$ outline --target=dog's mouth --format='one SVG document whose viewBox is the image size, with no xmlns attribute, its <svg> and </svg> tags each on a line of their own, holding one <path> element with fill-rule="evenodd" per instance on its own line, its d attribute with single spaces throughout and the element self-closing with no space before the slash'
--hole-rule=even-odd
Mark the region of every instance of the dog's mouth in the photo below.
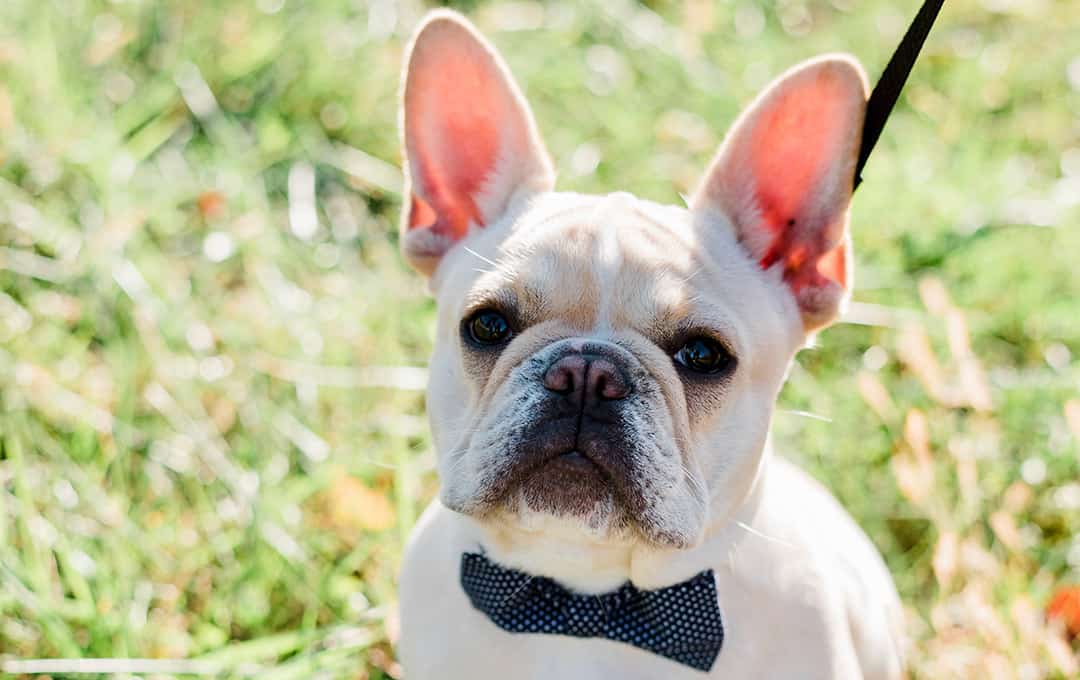
<svg viewBox="0 0 1080 680">
<path fill-rule="evenodd" d="M 647 543 L 672 547 L 686 546 L 688 534 L 681 523 L 685 515 L 677 515 L 683 505 L 694 505 L 692 492 L 670 468 L 679 451 L 668 451 L 656 445 L 657 433 L 651 430 L 643 431 L 631 413 L 606 419 L 579 418 L 573 413 L 539 414 L 529 423 L 471 443 L 463 450 L 482 457 L 480 484 L 473 487 L 474 493 L 461 504 L 449 496 L 448 507 L 488 523 L 516 525 L 531 530 L 552 526 L 579 527 L 591 536 L 636 537 Z M 557 520 L 555 525 L 547 525 L 545 517 Z M 668 514 L 668 506 L 678 508 Z"/>
<path fill-rule="evenodd" d="M 528 484 L 538 476 L 542 482 L 550 480 L 556 488 L 562 487 L 601 484 L 605 486 L 611 486 L 611 476 L 602 466 L 587 455 L 576 449 L 552 456 L 523 475 L 522 484 Z"/>
<path fill-rule="evenodd" d="M 585 483 L 611 486 L 613 477 L 621 473 L 617 470 L 613 470 L 601 459 L 568 442 L 562 442 L 557 438 L 541 438 L 545 445 L 522 448 L 514 453 L 515 461 L 498 488 L 497 498 L 493 496 L 488 500 L 498 500 L 520 488 L 529 487 L 534 491 L 543 486 L 579 486 Z"/>
<path fill-rule="evenodd" d="M 610 471 L 606 470 L 602 462 L 576 449 L 554 455 L 522 472 L 517 486 L 521 494 L 520 498 L 533 510 L 558 514 L 588 514 L 597 504 L 619 498 L 619 486 Z"/>
<path fill-rule="evenodd" d="M 624 440 L 627 435 L 618 428 L 590 426 L 584 428 L 566 427 L 567 423 L 556 420 L 548 422 L 538 428 L 510 454 L 514 460 L 487 493 L 484 504 L 489 510 L 524 503 L 531 510 L 558 515 L 588 515 L 596 511 L 598 506 L 615 506 L 632 513 L 643 505 L 641 491 L 634 482 L 632 456 Z"/>
<path fill-rule="evenodd" d="M 594 474 L 598 473 L 602 474 L 600 467 L 588 457 L 575 449 L 557 456 L 546 464 L 548 467 L 555 466 L 574 474 Z"/>
</svg>

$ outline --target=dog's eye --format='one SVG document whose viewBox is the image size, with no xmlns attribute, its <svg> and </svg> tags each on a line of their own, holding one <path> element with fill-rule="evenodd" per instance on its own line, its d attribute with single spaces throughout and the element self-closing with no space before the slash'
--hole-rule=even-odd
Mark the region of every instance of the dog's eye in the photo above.
<svg viewBox="0 0 1080 680">
<path fill-rule="evenodd" d="M 504 316 L 495 310 L 479 310 L 468 318 L 465 324 L 468 337 L 477 344 L 487 346 L 502 344 L 508 340 L 512 334 L 510 324 Z"/>
<path fill-rule="evenodd" d="M 692 337 L 675 353 L 674 360 L 686 368 L 697 373 L 708 374 L 715 374 L 728 371 L 735 365 L 735 359 L 722 344 L 710 338 L 704 337 Z"/>
</svg>

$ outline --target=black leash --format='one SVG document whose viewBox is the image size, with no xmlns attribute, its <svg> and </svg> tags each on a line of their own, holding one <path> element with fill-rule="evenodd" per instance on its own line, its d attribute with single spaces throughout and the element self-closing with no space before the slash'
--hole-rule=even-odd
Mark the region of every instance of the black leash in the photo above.
<svg viewBox="0 0 1080 680">
<path fill-rule="evenodd" d="M 862 182 L 861 172 L 880 135 L 931 29 L 945 0 L 925 0 L 919 11 L 884 70 L 868 100 L 859 155 L 855 169 L 854 189 Z"/>
</svg>

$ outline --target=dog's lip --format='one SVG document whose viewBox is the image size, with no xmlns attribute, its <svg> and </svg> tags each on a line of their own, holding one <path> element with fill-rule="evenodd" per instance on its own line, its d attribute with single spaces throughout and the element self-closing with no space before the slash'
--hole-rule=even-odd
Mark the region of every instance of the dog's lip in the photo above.
<svg viewBox="0 0 1080 680">
<path fill-rule="evenodd" d="M 641 500 L 632 476 L 631 461 L 628 456 L 620 454 L 612 455 L 613 450 L 608 450 L 617 443 L 610 440 L 616 432 L 600 431 L 581 432 L 576 413 L 538 423 L 509 456 L 510 462 L 476 502 L 477 507 L 491 508 L 503 503 L 518 489 L 538 475 L 554 479 L 559 476 L 568 483 L 578 479 L 590 479 L 606 488 L 628 508 L 640 507 Z M 607 447 L 598 445 L 599 438 L 607 442 Z"/>
<path fill-rule="evenodd" d="M 576 470 L 581 472 L 602 471 L 601 467 L 589 457 L 578 450 L 574 449 L 554 456 L 543 465 L 557 464 L 572 470 Z"/>
<path fill-rule="evenodd" d="M 591 477 L 600 480 L 604 480 L 604 484 L 612 484 L 611 472 L 601 463 L 586 454 L 577 448 L 573 448 L 546 456 L 521 470 L 516 479 L 523 481 L 545 472 L 556 472 L 582 478 Z"/>
<path fill-rule="evenodd" d="M 583 463 L 587 462 L 592 464 L 592 461 L 579 451 L 575 449 L 559 455 L 558 457 L 568 462 Z"/>
</svg>

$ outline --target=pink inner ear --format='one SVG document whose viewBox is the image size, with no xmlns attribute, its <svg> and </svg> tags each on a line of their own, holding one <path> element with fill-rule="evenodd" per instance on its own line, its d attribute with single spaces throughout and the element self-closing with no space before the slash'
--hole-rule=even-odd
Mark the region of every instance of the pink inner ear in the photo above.
<svg viewBox="0 0 1080 680">
<path fill-rule="evenodd" d="M 818 263 L 817 272 L 824 277 L 837 283 L 843 288 L 847 289 L 847 244 L 843 242 L 821 257 Z"/>
<path fill-rule="evenodd" d="M 507 124 L 507 133 L 520 141 L 524 133 L 508 99 L 505 85 L 489 57 L 478 48 L 459 50 L 445 50 L 437 56 L 426 55 L 425 63 L 411 72 L 407 95 L 407 108 L 410 158 L 415 186 L 409 228 L 431 227 L 434 231 L 455 241 L 465 236 L 471 221 L 483 226 L 484 218 L 476 202 L 476 197 L 495 168 L 502 139 L 500 123 Z"/>
<path fill-rule="evenodd" d="M 434 225 L 438 218 L 433 208 L 424 200 L 413 193 L 411 196 L 411 202 L 409 212 L 409 229 L 430 227 Z"/>
<path fill-rule="evenodd" d="M 853 126 L 850 85 L 824 70 L 811 80 L 778 93 L 755 123 L 744 157 L 748 159 L 755 182 L 755 197 L 763 226 L 775 236 L 760 261 L 765 268 L 783 259 L 790 280 L 796 289 L 810 282 L 819 273 L 843 285 L 844 272 L 843 249 L 828 241 L 828 236 L 839 237 L 839 232 L 823 222 L 837 219 L 836 208 L 828 199 L 836 195 L 836 191 L 822 191 L 824 183 L 836 180 L 837 164 L 848 161 L 841 156 L 849 152 L 848 140 Z M 821 258 L 830 256 L 832 260 L 812 266 Z M 810 269 L 800 276 L 793 276 L 796 271 Z"/>
</svg>

